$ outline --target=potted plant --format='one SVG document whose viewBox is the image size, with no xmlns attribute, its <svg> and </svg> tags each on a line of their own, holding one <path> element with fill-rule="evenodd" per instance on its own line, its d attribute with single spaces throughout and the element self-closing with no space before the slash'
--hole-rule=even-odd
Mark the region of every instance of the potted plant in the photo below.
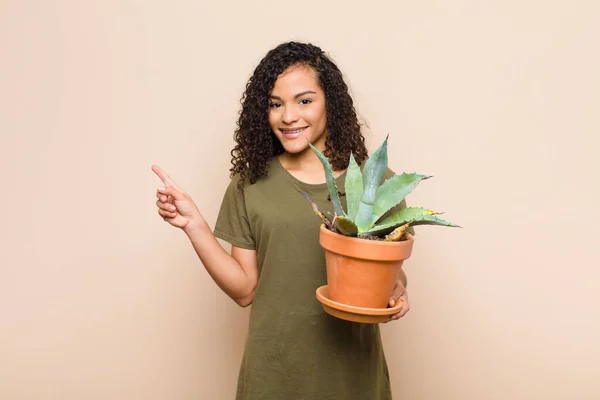
<svg viewBox="0 0 600 400">
<path fill-rule="evenodd" d="M 334 215 L 328 216 L 322 213 L 308 195 L 302 193 L 311 203 L 313 209 L 323 222 L 320 229 L 320 244 L 325 249 L 327 273 L 328 298 L 335 302 L 350 306 L 374 309 L 386 308 L 393 291 L 403 262 L 410 257 L 414 241 L 413 236 L 407 231 L 409 227 L 420 225 L 435 225 L 451 227 L 459 227 L 436 216 L 442 213 L 419 207 L 399 208 L 400 203 L 421 181 L 431 177 L 414 173 L 395 174 L 388 179 L 383 180 L 388 164 L 387 145 L 388 137 L 383 143 L 367 160 L 362 171 L 351 154 L 345 178 L 345 194 L 347 202 L 347 210 L 343 210 L 332 168 L 327 158 L 310 143 L 311 148 L 323 164 L 330 197 L 334 210 Z"/>
</svg>

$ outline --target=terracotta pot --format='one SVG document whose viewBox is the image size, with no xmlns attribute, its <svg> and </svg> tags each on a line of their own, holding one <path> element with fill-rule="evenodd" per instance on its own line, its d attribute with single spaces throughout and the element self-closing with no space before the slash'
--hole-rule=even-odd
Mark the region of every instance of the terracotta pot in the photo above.
<svg viewBox="0 0 600 400">
<path fill-rule="evenodd" d="M 347 237 L 331 231 L 322 225 L 320 229 L 320 244 L 325 250 L 327 271 L 328 291 L 330 299 L 340 303 L 358 307 L 377 308 L 386 308 L 389 302 L 404 260 L 410 257 L 414 241 L 413 236 L 407 233 L 408 240 L 397 242 L 387 242 Z"/>
</svg>

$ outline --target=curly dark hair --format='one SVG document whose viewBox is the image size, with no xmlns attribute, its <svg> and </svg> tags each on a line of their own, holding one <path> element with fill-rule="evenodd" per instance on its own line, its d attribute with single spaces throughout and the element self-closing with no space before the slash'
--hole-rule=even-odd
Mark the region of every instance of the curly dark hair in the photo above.
<svg viewBox="0 0 600 400">
<path fill-rule="evenodd" d="M 232 158 L 231 176 L 240 174 L 240 185 L 248 177 L 251 185 L 267 173 L 267 168 L 272 158 L 284 152 L 283 146 L 272 131 L 268 117 L 269 97 L 278 76 L 292 66 L 307 66 L 315 70 L 319 83 L 325 94 L 327 136 L 324 154 L 330 161 L 334 170 L 341 170 L 347 168 L 351 151 L 359 165 L 368 157 L 365 142 L 349 90 L 337 65 L 318 46 L 296 42 L 285 42 L 269 51 L 257 66 L 247 84 L 240 101 L 242 105 L 234 137 L 237 144 L 231 152 Z"/>
</svg>

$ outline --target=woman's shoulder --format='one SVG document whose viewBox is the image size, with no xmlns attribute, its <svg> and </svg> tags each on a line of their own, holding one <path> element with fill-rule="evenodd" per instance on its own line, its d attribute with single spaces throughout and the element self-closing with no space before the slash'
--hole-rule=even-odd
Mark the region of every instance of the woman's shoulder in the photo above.
<svg viewBox="0 0 600 400">
<path fill-rule="evenodd" d="M 277 157 L 273 157 L 269 162 L 266 167 L 265 173 L 261 176 L 257 178 L 255 182 L 251 182 L 248 171 L 244 174 L 239 173 L 231 174 L 230 177 L 229 187 L 235 187 L 243 191 L 251 190 L 254 188 L 260 188 L 266 185 L 270 185 L 280 174 L 281 170 L 277 168 L 278 164 Z"/>
</svg>

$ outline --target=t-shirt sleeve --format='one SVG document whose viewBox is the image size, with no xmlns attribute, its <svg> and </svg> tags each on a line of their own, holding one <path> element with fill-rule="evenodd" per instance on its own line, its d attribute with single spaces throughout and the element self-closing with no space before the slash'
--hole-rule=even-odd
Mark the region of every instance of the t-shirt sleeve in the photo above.
<svg viewBox="0 0 600 400">
<path fill-rule="evenodd" d="M 215 226 L 214 233 L 215 237 L 219 238 L 228 242 L 237 247 L 251 250 L 255 250 L 255 241 L 251 229 L 247 213 L 244 189 L 238 186 L 239 177 L 235 176 L 230 182 L 225 192 Z"/>
</svg>

